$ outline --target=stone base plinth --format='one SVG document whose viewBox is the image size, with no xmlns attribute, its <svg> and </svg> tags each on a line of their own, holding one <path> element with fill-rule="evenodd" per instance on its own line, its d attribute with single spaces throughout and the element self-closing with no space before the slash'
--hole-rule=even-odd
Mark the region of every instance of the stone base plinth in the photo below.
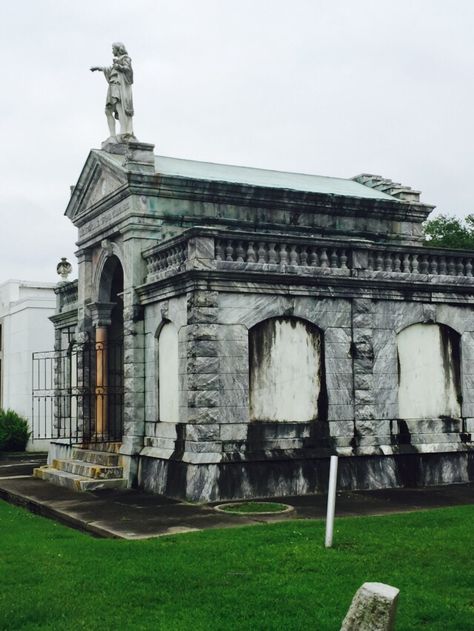
<svg viewBox="0 0 474 631">
<path fill-rule="evenodd" d="M 329 458 L 257 461 L 224 462 L 208 464 L 192 464 L 177 460 L 168 460 L 143 456 L 139 461 L 138 486 L 149 492 L 163 494 L 174 498 L 200 502 L 233 499 L 326 493 L 328 484 Z M 387 456 L 362 456 L 340 457 L 339 466 L 338 490 L 364 490 L 457 484 L 474 481 L 474 452 L 408 454 Z"/>
</svg>

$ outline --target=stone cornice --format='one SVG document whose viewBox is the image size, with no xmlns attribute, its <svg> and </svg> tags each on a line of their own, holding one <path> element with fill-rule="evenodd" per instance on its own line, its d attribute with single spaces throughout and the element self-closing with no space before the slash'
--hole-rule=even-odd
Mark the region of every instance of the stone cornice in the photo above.
<svg viewBox="0 0 474 631">
<path fill-rule="evenodd" d="M 406 300 L 408 294 L 411 301 L 445 302 L 474 305 L 474 284 L 464 285 L 433 283 L 427 279 L 419 281 L 371 277 L 363 278 L 356 276 L 304 276 L 296 274 L 276 274 L 262 272 L 202 270 L 188 270 L 169 277 L 144 284 L 136 288 L 141 304 L 147 304 L 201 288 L 213 291 L 243 293 L 266 293 L 287 295 L 292 294 L 339 298 L 358 298 L 362 297 L 383 300 Z"/>
<path fill-rule="evenodd" d="M 76 305 L 71 305 L 71 307 L 68 311 L 64 311 L 60 313 L 55 314 L 49 317 L 49 319 L 53 324 L 55 328 L 62 328 L 70 326 L 75 326 L 78 321 L 78 313 Z"/>
<path fill-rule="evenodd" d="M 280 189 L 228 182 L 202 180 L 173 176 L 140 176 L 132 175 L 128 178 L 131 192 L 138 195 L 146 195 L 220 204 L 231 204 L 239 206 L 293 210 L 312 213 L 317 212 L 327 212 L 352 215 L 362 213 L 375 217 L 385 216 L 400 221 L 424 221 L 435 206 L 418 203 L 367 198 L 352 197 L 343 195 L 307 192 L 289 189 Z"/>
</svg>

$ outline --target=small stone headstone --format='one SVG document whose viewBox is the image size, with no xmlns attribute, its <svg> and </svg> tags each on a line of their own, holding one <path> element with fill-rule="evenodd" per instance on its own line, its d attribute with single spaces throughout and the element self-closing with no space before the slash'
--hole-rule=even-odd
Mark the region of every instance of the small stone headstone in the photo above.
<svg viewBox="0 0 474 631">
<path fill-rule="evenodd" d="M 359 588 L 354 597 L 348 612 L 342 624 L 341 631 L 393 631 L 395 622 L 396 609 L 398 600 L 399 589 L 382 583 L 370 582 L 366 582 Z"/>
</svg>

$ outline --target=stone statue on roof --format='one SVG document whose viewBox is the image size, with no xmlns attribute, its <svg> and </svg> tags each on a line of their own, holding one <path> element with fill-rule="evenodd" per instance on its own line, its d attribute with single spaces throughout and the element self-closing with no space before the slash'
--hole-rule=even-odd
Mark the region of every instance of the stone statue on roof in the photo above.
<svg viewBox="0 0 474 631">
<path fill-rule="evenodd" d="M 109 128 L 110 138 L 111 142 L 125 142 L 136 139 L 133 133 L 132 119 L 134 114 L 132 94 L 133 72 L 131 60 L 123 43 L 117 42 L 112 44 L 113 60 L 111 67 L 90 67 L 91 72 L 98 71 L 103 72 L 108 84 L 105 111 Z M 119 122 L 120 126 L 120 135 L 116 134 L 116 118 Z"/>
</svg>

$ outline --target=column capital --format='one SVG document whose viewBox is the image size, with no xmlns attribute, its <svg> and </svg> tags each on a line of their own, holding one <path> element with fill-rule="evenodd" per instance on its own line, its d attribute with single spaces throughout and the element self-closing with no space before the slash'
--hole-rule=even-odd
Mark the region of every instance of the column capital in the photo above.
<svg viewBox="0 0 474 631">
<path fill-rule="evenodd" d="M 115 306 L 115 303 L 103 302 L 95 302 L 88 305 L 92 320 L 93 327 L 100 327 L 109 326 L 111 323 L 111 316 L 112 310 Z"/>
</svg>

